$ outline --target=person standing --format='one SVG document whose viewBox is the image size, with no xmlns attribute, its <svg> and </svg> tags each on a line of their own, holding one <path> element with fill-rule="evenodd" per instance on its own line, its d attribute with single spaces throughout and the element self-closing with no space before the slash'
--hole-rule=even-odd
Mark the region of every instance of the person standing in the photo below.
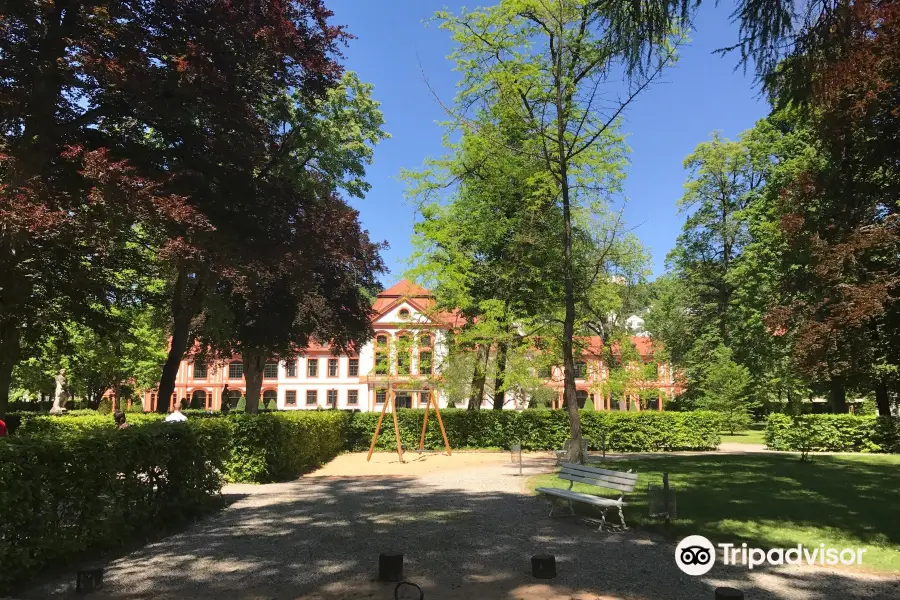
<svg viewBox="0 0 900 600">
<path fill-rule="evenodd" d="M 225 383 L 221 393 L 220 411 L 222 415 L 227 415 L 230 411 L 230 403 L 228 383 Z"/>
</svg>

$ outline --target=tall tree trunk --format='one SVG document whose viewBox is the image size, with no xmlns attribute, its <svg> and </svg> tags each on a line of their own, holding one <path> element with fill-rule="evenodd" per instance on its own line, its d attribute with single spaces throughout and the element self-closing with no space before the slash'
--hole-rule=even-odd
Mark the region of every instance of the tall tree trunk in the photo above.
<svg viewBox="0 0 900 600">
<path fill-rule="evenodd" d="M 171 310 L 172 310 L 173 323 L 170 347 L 164 364 L 158 389 L 157 413 L 166 413 L 175 387 L 175 380 L 182 360 L 189 346 L 190 326 L 194 317 L 199 313 L 205 293 L 206 280 L 207 276 L 205 270 L 196 273 L 191 276 L 186 265 L 182 264 L 179 268 L 174 290 Z"/>
<path fill-rule="evenodd" d="M 575 368 L 573 350 L 575 311 L 574 285 L 572 267 L 572 234 L 570 192 L 567 177 L 567 166 L 564 153 L 563 141 L 565 132 L 560 118 L 558 133 L 560 141 L 560 158 L 559 162 L 564 224 L 563 234 L 564 254 L 564 298 L 565 310 L 562 347 L 564 371 L 564 402 L 567 407 L 570 423 L 570 445 L 568 461 L 574 464 L 583 464 L 584 458 L 582 451 L 582 434 L 579 411 L 576 399 Z"/>
<path fill-rule="evenodd" d="M 486 344 L 482 344 L 477 351 L 475 366 L 473 373 L 470 397 L 467 410 L 480 410 L 484 398 L 486 378 L 486 367 L 489 359 L 490 345 Z"/>
<path fill-rule="evenodd" d="M 555 88 L 556 128 L 557 164 L 563 212 L 564 286 L 564 320 L 562 345 L 564 372 L 564 402 L 567 406 L 570 423 L 570 445 L 568 461 L 575 464 L 583 464 L 581 423 L 576 398 L 575 373 L 573 349 L 575 314 L 575 298 L 573 268 L 572 225 L 570 187 L 568 181 L 568 168 L 567 125 L 573 101 L 572 97 L 573 91 L 567 88 L 566 73 L 563 63 L 565 52 L 561 46 L 553 54 L 554 63 L 553 70 Z M 562 4 L 560 4 L 560 13 L 558 21 L 560 45 L 565 36 L 561 30 L 564 22 Z"/>
<path fill-rule="evenodd" d="M 829 398 L 831 407 L 833 413 L 847 413 L 848 411 L 846 399 L 846 391 L 842 377 L 832 377 L 830 384 Z"/>
<path fill-rule="evenodd" d="M 0 324 L 0 418 L 5 418 L 8 409 L 9 395 L 13 371 L 20 355 L 20 335 L 18 327 L 11 319 Z"/>
<path fill-rule="evenodd" d="M 505 403 L 505 392 L 504 388 L 505 378 L 505 371 L 507 358 L 508 344 L 505 342 L 499 342 L 497 348 L 497 355 L 496 359 L 497 363 L 494 381 L 494 397 L 493 410 L 502 410 Z"/>
<path fill-rule="evenodd" d="M 878 377 L 875 388 L 876 398 L 876 404 L 879 416 L 888 416 L 891 414 L 890 399 L 887 386 L 883 378 L 882 377 Z"/>
<path fill-rule="evenodd" d="M 242 358 L 244 366 L 244 375 L 246 382 L 246 391 L 245 395 L 246 405 L 246 413 L 250 414 L 254 414 L 258 413 L 264 367 L 266 361 L 266 357 L 265 353 L 258 349 L 248 349 L 244 348 L 242 352 Z"/>
</svg>

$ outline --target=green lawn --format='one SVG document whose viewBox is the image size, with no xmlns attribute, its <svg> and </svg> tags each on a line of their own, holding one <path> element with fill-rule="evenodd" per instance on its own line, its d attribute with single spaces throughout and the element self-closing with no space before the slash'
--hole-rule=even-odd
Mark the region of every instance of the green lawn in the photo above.
<svg viewBox="0 0 900 600">
<path fill-rule="evenodd" d="M 863 556 L 863 569 L 900 573 L 900 504 L 896 500 L 900 482 L 900 455 L 861 455 L 817 456 L 810 462 L 803 464 L 796 455 L 711 455 L 707 456 L 673 456 L 608 461 L 608 467 L 617 470 L 635 469 L 640 475 L 635 493 L 626 496 L 625 516 L 629 526 L 660 532 L 674 540 L 692 534 L 704 535 L 714 542 L 746 543 L 763 548 L 795 546 L 799 543 L 811 546 L 869 548 Z M 648 518 L 647 483 L 661 484 L 663 471 L 669 472 L 671 485 L 676 489 L 678 518 L 667 528 L 657 520 Z M 560 480 L 554 475 L 541 475 L 529 479 L 529 487 L 568 487 L 568 482 Z M 575 491 L 598 493 L 599 488 L 576 484 Z M 589 513 L 591 508 L 583 505 L 577 509 Z"/>
<path fill-rule="evenodd" d="M 733 435 L 731 435 L 727 432 L 722 432 L 721 437 L 722 442 L 742 443 L 751 444 L 765 444 L 764 435 L 764 425 L 761 424 L 757 425 L 752 425 L 747 431 L 737 432 Z"/>
</svg>

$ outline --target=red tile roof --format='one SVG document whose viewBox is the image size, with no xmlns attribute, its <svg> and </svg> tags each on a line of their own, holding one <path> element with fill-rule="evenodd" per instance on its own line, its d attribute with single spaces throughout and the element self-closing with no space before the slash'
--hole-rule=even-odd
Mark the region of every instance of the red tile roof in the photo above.
<svg viewBox="0 0 900 600">
<path fill-rule="evenodd" d="M 631 336 L 630 340 L 635 347 L 641 357 L 645 359 L 652 357 L 655 351 L 653 340 L 647 337 L 637 336 Z M 602 355 L 604 348 L 601 336 L 586 336 L 579 339 L 585 342 L 582 354 L 589 356 L 598 356 Z M 613 344 L 613 351 L 618 352 L 617 344 Z"/>
<path fill-rule="evenodd" d="M 436 302 L 430 291 L 405 279 L 378 294 L 372 308 L 376 314 L 375 319 L 392 309 L 401 303 L 406 302 L 427 316 L 433 321 L 452 327 L 462 326 L 465 322 L 458 311 L 446 311 L 436 309 Z"/>
</svg>

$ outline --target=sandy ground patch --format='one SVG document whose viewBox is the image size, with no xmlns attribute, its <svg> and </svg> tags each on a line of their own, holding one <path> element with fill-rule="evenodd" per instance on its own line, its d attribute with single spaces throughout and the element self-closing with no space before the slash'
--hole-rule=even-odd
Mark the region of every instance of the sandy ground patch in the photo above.
<svg viewBox="0 0 900 600">
<path fill-rule="evenodd" d="M 405 462 L 401 463 L 396 452 L 375 452 L 370 461 L 366 461 L 367 453 L 349 453 L 340 455 L 321 468 L 305 477 L 356 477 L 379 476 L 401 476 L 408 477 L 489 466 L 498 466 L 511 465 L 509 452 L 476 452 L 458 451 L 449 456 L 443 453 L 424 453 L 420 455 L 409 451 L 404 454 Z M 523 458 L 526 468 L 533 470 L 541 465 L 547 472 L 553 468 L 555 459 L 550 452 L 524 453 Z"/>
</svg>

